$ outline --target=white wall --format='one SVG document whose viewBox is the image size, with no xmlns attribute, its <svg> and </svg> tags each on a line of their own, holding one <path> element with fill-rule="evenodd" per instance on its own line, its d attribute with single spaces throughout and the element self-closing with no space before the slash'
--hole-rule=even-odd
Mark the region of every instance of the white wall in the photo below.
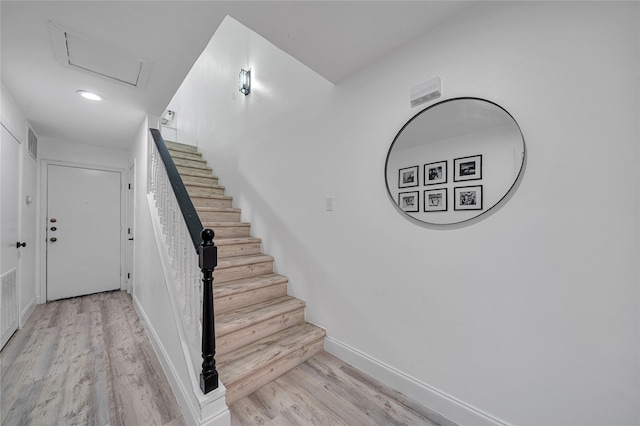
<svg viewBox="0 0 640 426">
<path fill-rule="evenodd" d="M 0 97 L 1 101 L 0 110 L 1 122 L 21 144 L 20 149 L 20 163 L 17 168 L 20 172 L 19 210 L 20 224 L 15 224 L 19 229 L 19 237 L 21 242 L 25 242 L 26 246 L 20 249 L 19 268 L 19 283 L 20 287 L 19 296 L 19 327 L 23 325 L 31 311 L 35 307 L 36 299 L 37 238 L 36 232 L 37 186 L 37 167 L 36 160 L 27 153 L 27 118 L 17 105 L 3 83 Z M 26 195 L 34 196 L 33 204 L 26 205 Z M 15 248 L 2 248 L 2 250 L 15 249 Z"/>
<path fill-rule="evenodd" d="M 44 160 L 62 161 L 70 163 L 75 163 L 93 166 L 123 169 L 128 169 L 130 155 L 128 151 L 93 145 L 81 144 L 55 139 L 48 138 L 43 136 L 39 141 L 39 157 Z"/>
<path fill-rule="evenodd" d="M 639 222 L 638 126 L 638 2 L 480 2 L 451 21 L 431 31 L 334 87 L 232 19 L 224 22 L 178 93 L 179 141 L 198 144 L 257 236 L 264 238 L 264 250 L 276 257 L 276 269 L 290 278 L 290 293 L 307 300 L 307 319 L 328 329 L 330 346 L 352 354 L 352 360 L 388 367 L 405 391 L 430 404 L 429 392 L 496 422 L 519 424 L 639 424 Z M 401 217 L 388 199 L 384 182 L 384 159 L 395 134 L 415 112 L 409 105 L 409 88 L 436 75 L 443 79 L 443 99 L 470 95 L 494 101 L 512 114 L 522 129 L 529 153 L 524 178 L 515 195 L 495 214 L 471 226 L 443 231 L 418 227 Z M 249 97 L 236 93 L 239 68 L 250 66 L 254 80 Z M 335 212 L 324 212 L 325 196 L 335 196 Z"/>
</svg>

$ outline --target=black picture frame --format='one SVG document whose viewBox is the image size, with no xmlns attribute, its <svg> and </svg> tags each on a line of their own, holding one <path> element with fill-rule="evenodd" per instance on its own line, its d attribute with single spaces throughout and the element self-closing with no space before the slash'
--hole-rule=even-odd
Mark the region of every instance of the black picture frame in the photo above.
<svg viewBox="0 0 640 426">
<path fill-rule="evenodd" d="M 475 210 L 483 210 L 483 185 L 476 185 L 474 186 L 454 187 L 454 210 L 458 211 Z"/>
<path fill-rule="evenodd" d="M 447 183 L 448 178 L 447 167 L 447 161 L 440 161 L 438 162 L 429 163 L 424 165 L 424 173 L 423 171 L 424 185 L 427 186 L 432 185 L 443 184 Z"/>
<path fill-rule="evenodd" d="M 413 166 L 411 167 L 407 167 L 399 170 L 399 174 L 398 187 L 401 188 L 414 187 L 419 185 L 419 166 Z"/>
<path fill-rule="evenodd" d="M 419 191 L 412 191 L 410 192 L 403 192 L 398 194 L 398 207 L 405 212 L 419 212 L 420 205 L 419 200 Z"/>
<path fill-rule="evenodd" d="M 482 179 L 482 155 L 471 156 L 463 157 L 454 159 L 454 182 L 477 180 Z"/>
<path fill-rule="evenodd" d="M 424 212 L 442 212 L 448 210 L 448 192 L 447 188 L 440 188 L 437 189 L 424 190 L 423 201 L 424 204 L 423 209 Z"/>
</svg>

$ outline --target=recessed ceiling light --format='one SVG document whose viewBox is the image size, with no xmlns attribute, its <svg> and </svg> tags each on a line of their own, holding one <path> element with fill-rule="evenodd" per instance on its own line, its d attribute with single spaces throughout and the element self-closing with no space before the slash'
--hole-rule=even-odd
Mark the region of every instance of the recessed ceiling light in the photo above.
<svg viewBox="0 0 640 426">
<path fill-rule="evenodd" d="M 81 96 L 87 99 L 95 101 L 99 101 L 103 100 L 103 97 L 95 93 L 83 90 L 78 90 L 77 93 Z"/>
</svg>

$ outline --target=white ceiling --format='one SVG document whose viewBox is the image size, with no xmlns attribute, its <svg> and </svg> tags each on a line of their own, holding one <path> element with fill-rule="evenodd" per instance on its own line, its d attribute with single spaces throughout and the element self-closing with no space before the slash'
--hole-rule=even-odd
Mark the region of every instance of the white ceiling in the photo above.
<svg viewBox="0 0 640 426">
<path fill-rule="evenodd" d="M 160 115 L 225 16 L 230 15 L 335 84 L 410 40 L 447 20 L 473 2 L 439 1 L 12 1 L 2 0 L 0 4 L 1 30 L 1 79 L 40 137 L 127 150 L 147 112 Z M 143 89 L 117 83 L 63 66 L 57 61 L 52 41 L 50 21 L 101 44 L 124 51 L 144 61 L 153 62 L 148 81 Z M 106 97 L 102 103 L 91 103 L 75 94 L 80 89 L 95 91 Z"/>
</svg>

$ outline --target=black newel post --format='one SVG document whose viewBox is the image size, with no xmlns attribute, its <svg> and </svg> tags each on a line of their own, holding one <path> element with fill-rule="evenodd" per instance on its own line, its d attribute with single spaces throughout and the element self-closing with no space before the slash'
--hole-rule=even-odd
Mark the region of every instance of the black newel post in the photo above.
<svg viewBox="0 0 640 426">
<path fill-rule="evenodd" d="M 202 371 L 200 377 L 200 386 L 203 393 L 206 394 L 214 389 L 218 388 L 218 373 L 216 369 L 214 356 L 215 352 L 214 318 L 213 303 L 213 271 L 217 264 L 217 247 L 213 244 L 214 231 L 210 229 L 205 229 L 200 233 L 203 241 L 199 249 L 199 265 L 203 274 L 203 300 L 202 323 L 202 358 L 203 356 Z"/>
</svg>

